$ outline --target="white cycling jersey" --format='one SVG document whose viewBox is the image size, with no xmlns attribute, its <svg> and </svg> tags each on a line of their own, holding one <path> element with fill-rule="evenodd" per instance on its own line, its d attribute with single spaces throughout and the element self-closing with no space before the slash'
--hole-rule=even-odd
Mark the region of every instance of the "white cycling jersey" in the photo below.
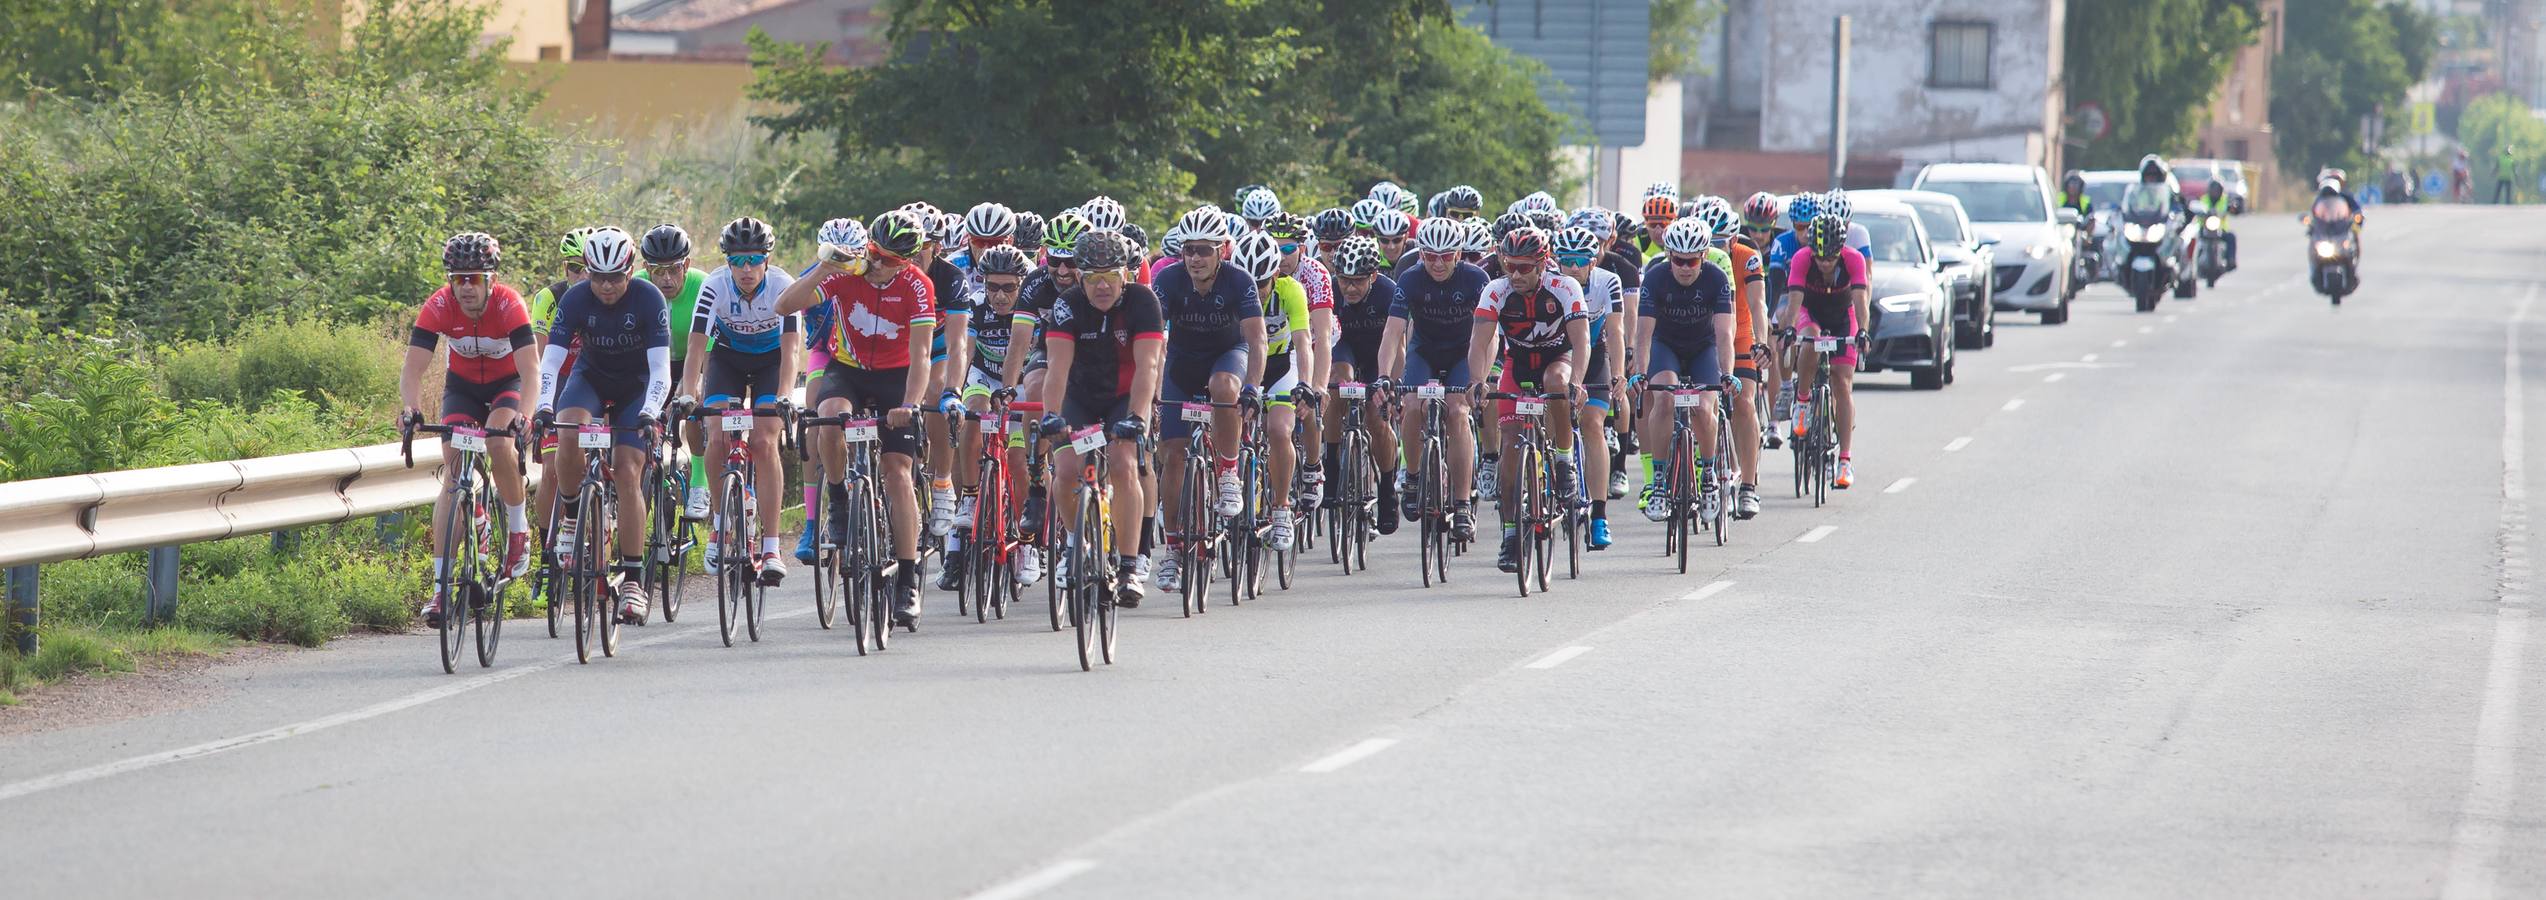
<svg viewBox="0 0 2546 900">
<path fill-rule="evenodd" d="M 729 267 L 720 267 L 706 276 L 694 307 L 689 330 L 691 334 L 713 334 L 718 349 L 730 348 L 735 352 L 759 354 L 774 351 L 783 344 L 782 336 L 800 331 L 799 315 L 780 315 L 775 308 L 779 296 L 794 282 L 794 277 L 781 270 L 768 269 L 754 295 L 745 298 L 734 284 Z"/>
</svg>

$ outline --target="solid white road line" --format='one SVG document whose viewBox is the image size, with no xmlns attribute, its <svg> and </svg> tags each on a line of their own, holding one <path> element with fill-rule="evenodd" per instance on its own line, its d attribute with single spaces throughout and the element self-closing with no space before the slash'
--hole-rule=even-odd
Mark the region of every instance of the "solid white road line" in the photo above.
<svg viewBox="0 0 2546 900">
<path fill-rule="evenodd" d="M 2002 411 L 2014 411 L 2020 408 L 2026 403 L 2022 398 L 2017 398 L 2008 400 L 2002 407 Z"/>
<path fill-rule="evenodd" d="M 1300 768 L 1299 772 L 1317 774 L 1332 773 L 1381 752 L 1398 743 L 1397 739 L 1385 738 L 1370 738 L 1310 763 Z"/>
<path fill-rule="evenodd" d="M 1882 493 L 1895 494 L 1904 491 L 1919 479 L 1912 477 L 1905 477 L 1897 480 L 1884 489 Z"/>
<path fill-rule="evenodd" d="M 1795 539 L 1797 543 L 1817 543 L 1838 529 L 1835 525 L 1821 525 L 1811 529 Z"/>
<path fill-rule="evenodd" d="M 1972 442 L 1972 438 L 1968 436 L 1962 436 L 1954 439 L 1944 446 L 1943 452 L 1957 452 L 1965 448 Z"/>
<path fill-rule="evenodd" d="M 1576 645 L 1561 648 L 1525 665 L 1528 669 L 1551 669 L 1594 649 L 1588 646 Z"/>
<path fill-rule="evenodd" d="M 1704 600 L 1732 587 L 1736 583 L 1728 580 L 1719 580 L 1696 589 L 1682 596 L 1679 600 L 1692 602 Z"/>
<path fill-rule="evenodd" d="M 182 748 L 114 761 L 0 786 L 0 802 L 40 792 L 246 748 L 376 718 L 532 674 L 558 668 L 572 661 L 570 656 L 500 670 L 443 685 L 354 710 Z M 623 642 L 625 648 L 632 649 L 697 635 L 684 630 Z M 813 612 L 809 607 L 765 617 L 771 619 L 793 618 Z"/>
<path fill-rule="evenodd" d="M 2044 382 L 2049 383 L 2054 383 L 2062 380 L 2066 377 L 2066 373 L 2062 372 L 2052 372 L 2044 377 Z"/>
<path fill-rule="evenodd" d="M 1098 862 L 1087 859 L 1065 859 L 1023 876 L 970 895 L 966 900 L 1021 900 L 1057 886 L 1096 867 Z"/>
<path fill-rule="evenodd" d="M 2524 545 L 2530 531 L 2526 506 L 2524 394 L 2519 332 L 2539 290 L 2533 283 L 2510 317 L 2503 358 L 2504 384 L 2502 507 L 2499 524 L 2503 564 L 2495 629 L 2473 746 L 2469 784 L 2452 837 L 2442 896 L 2454 900 L 2478 900 L 2497 895 L 2500 858 L 2516 796 L 2516 762 L 2520 733 L 2518 701 L 2528 634 L 2527 557 Z"/>
</svg>

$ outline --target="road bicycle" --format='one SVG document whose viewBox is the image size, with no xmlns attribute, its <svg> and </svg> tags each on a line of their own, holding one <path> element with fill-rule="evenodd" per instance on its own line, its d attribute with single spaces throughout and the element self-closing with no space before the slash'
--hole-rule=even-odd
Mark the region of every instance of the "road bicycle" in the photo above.
<svg viewBox="0 0 2546 900">
<path fill-rule="evenodd" d="M 838 551 L 838 569 L 844 608 L 861 656 L 888 649 L 892 628 L 892 593 L 889 578 L 891 536 L 880 489 L 878 455 L 882 429 L 880 420 L 846 412 L 831 416 L 805 414 L 798 419 L 799 429 L 841 428 L 847 452 L 842 481 L 845 491 L 845 530 L 834 536 Z M 823 512 L 826 532 L 833 517 L 826 497 Z"/>
<path fill-rule="evenodd" d="M 1549 401 L 1554 395 L 1532 391 L 1484 393 L 1487 401 L 1512 401 L 1519 431 L 1511 434 L 1512 423 L 1505 423 L 1506 435 L 1512 438 L 1513 477 L 1517 483 L 1501 485 L 1510 506 L 1505 508 L 1504 518 L 1515 526 L 1519 538 L 1516 575 L 1521 596 L 1528 596 L 1533 580 L 1539 592 L 1549 591 L 1554 547 L 1559 540 L 1560 520 L 1571 518 L 1572 496 L 1560 497 L 1554 490 L 1553 463 L 1543 432 Z"/>
<path fill-rule="evenodd" d="M 1207 613 L 1212 566 L 1226 564 L 1234 535 L 1214 506 L 1217 499 L 1216 461 L 1219 453 L 1212 437 L 1211 421 L 1215 409 L 1238 409 L 1240 404 L 1208 402 L 1160 403 L 1160 411 L 1177 415 L 1192 428 L 1184 464 L 1173 489 L 1178 491 L 1180 516 L 1161 525 L 1176 557 L 1182 581 L 1179 591 L 1182 615 L 1190 617 Z"/>
<path fill-rule="evenodd" d="M 751 450 L 753 430 L 758 419 L 793 420 L 792 405 L 782 401 L 774 408 L 701 409 L 686 416 L 688 421 L 704 423 L 711 419 L 726 436 L 727 452 L 714 497 L 715 520 L 711 526 L 717 553 L 708 563 L 716 578 L 720 635 L 724 646 L 732 647 L 738 625 L 752 642 L 758 642 L 766 611 L 766 590 L 771 585 L 754 555 L 769 524 L 759 521 L 755 491 L 757 462 Z M 789 442 L 789 430 L 781 429 L 781 447 Z"/>
<path fill-rule="evenodd" d="M 1419 527 L 1419 571 L 1424 587 L 1448 582 L 1447 560 L 1465 541 L 1457 537 L 1451 525 L 1454 505 L 1445 448 L 1446 407 L 1447 388 L 1436 380 L 1425 384 L 1394 386 L 1393 391 L 1401 396 L 1411 394 L 1425 406 L 1425 422 L 1422 441 L 1415 456 L 1416 463 L 1412 497 L 1415 506 L 1410 517 Z M 1462 422 L 1457 427 L 1468 428 L 1470 423 Z"/>
<path fill-rule="evenodd" d="M 1665 525 L 1664 555 L 1677 555 L 1677 572 L 1685 574 L 1693 529 L 1711 531 L 1720 547 L 1724 542 L 1726 511 L 1733 503 L 1734 481 L 1731 475 L 1730 408 L 1721 385 L 1646 384 L 1645 391 L 1667 397 L 1673 408 L 1674 423 L 1666 468 L 1657 472 L 1665 488 L 1656 501 L 1669 504 Z M 1715 453 L 1699 457 L 1691 411 L 1710 403 L 1717 405 Z"/>
<path fill-rule="evenodd" d="M 966 610 L 967 600 L 977 623 L 1006 618 L 1008 605 L 1020 593 L 1012 564 L 1023 545 L 1012 527 L 1020 505 L 1013 491 L 1009 463 L 1010 440 L 1022 437 L 1022 425 L 1041 413 L 1040 403 L 1010 403 L 1011 390 L 1003 389 L 992 394 L 988 410 L 962 412 L 963 420 L 978 429 L 984 451 L 975 475 L 973 526 L 957 529 L 965 570 L 956 590 L 959 615 Z"/>
<path fill-rule="evenodd" d="M 1795 497 L 1810 496 L 1815 507 L 1824 506 L 1835 466 L 1838 446 L 1835 433 L 1835 412 L 1830 380 L 1830 357 L 1841 350 L 1850 339 L 1825 335 L 1799 338 L 1789 330 L 1789 345 L 1803 346 L 1796 341 L 1809 341 L 1817 357 L 1817 364 L 1803 381 L 1811 390 L 1810 404 L 1795 413 L 1804 423 L 1804 432 L 1791 442 L 1794 459 Z"/>
<path fill-rule="evenodd" d="M 560 560 L 565 594 L 572 599 L 578 662 L 588 664 L 596 648 L 604 657 L 615 657 L 621 616 L 615 607 L 616 592 L 611 585 L 608 562 L 616 547 L 617 488 L 611 476 L 614 430 L 606 423 L 549 423 L 548 428 L 560 434 L 560 453 L 569 437 L 584 456 L 584 479 L 571 495 L 560 495 L 559 504 L 573 503 L 577 533 L 562 540 L 573 549 L 569 558 Z"/>
<path fill-rule="evenodd" d="M 683 417 L 692 410 L 676 401 L 667 413 L 664 445 L 647 460 L 640 481 L 648 495 L 648 519 L 646 560 L 642 582 L 655 610 L 659 610 L 667 624 L 676 620 L 684 594 L 688 557 L 696 542 L 695 529 L 683 513 L 689 485 L 688 461 L 680 430 Z"/>
<path fill-rule="evenodd" d="M 438 629 L 440 662 L 446 674 L 455 673 L 462 651 L 473 641 L 480 667 L 492 667 L 505 617 L 504 595 L 512 580 L 503 565 L 503 547 L 493 523 L 503 508 L 487 468 L 487 431 L 477 426 L 433 424 L 410 418 L 401 422 L 401 452 L 409 469 L 414 467 L 412 444 L 415 434 L 441 434 L 447 447 L 456 452 L 459 468 L 452 474 L 444 491 L 446 516 L 440 546 L 447 561 L 433 583 L 433 595 L 444 600 Z M 526 468 L 526 455 L 518 427 L 512 430 L 516 452 L 512 464 Z"/>
<path fill-rule="evenodd" d="M 1330 562 L 1338 563 L 1346 574 L 1368 568 L 1367 549 L 1375 528 L 1373 505 L 1378 501 L 1377 472 L 1371 456 L 1371 436 L 1364 418 L 1372 400 L 1370 385 L 1360 382 L 1341 382 L 1335 388 L 1336 401 L 1342 404 L 1335 471 L 1329 473 L 1325 506 Z M 1383 403 L 1380 414 L 1384 421 L 1393 421 Z M 1384 392 L 1377 399 L 1384 401 L 1390 396 Z"/>
<path fill-rule="evenodd" d="M 1067 439 L 1049 452 L 1074 451 L 1082 461 L 1073 507 L 1076 529 L 1066 542 L 1054 541 L 1056 553 L 1071 556 L 1066 567 L 1056 558 L 1051 578 L 1056 592 L 1065 599 L 1067 620 L 1074 633 L 1078 660 L 1083 671 L 1092 671 L 1097 659 L 1110 666 L 1116 660 L 1118 571 L 1113 563 L 1117 538 L 1112 524 L 1105 428 L 1100 423 L 1070 432 Z"/>
</svg>

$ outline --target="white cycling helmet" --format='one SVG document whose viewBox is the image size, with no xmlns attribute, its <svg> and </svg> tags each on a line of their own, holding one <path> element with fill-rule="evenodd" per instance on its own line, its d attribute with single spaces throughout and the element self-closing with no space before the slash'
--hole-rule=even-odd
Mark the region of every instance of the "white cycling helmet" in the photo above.
<svg viewBox="0 0 2546 900">
<path fill-rule="evenodd" d="M 984 202 L 973 207 L 964 218 L 965 229 L 971 238 L 1007 238 L 1012 236 L 1016 225 L 1016 215 L 1005 205 L 993 202 Z"/>
<path fill-rule="evenodd" d="M 1268 189 L 1260 188 L 1249 192 L 1241 201 L 1240 215 L 1251 222 L 1260 223 L 1278 216 L 1284 211 L 1276 195 Z"/>
<path fill-rule="evenodd" d="M 1278 276 L 1282 255 L 1276 242 L 1269 236 L 1259 231 L 1254 231 L 1237 240 L 1234 262 L 1254 280 L 1260 283 Z"/>
<path fill-rule="evenodd" d="M 1693 217 L 1676 220 L 1668 227 L 1662 237 L 1663 248 L 1670 254 L 1685 256 L 1703 253 L 1711 246 L 1713 232 L 1711 227 L 1699 219 Z"/>
<path fill-rule="evenodd" d="M 835 218 L 822 223 L 817 232 L 817 242 L 841 247 L 862 248 L 866 241 L 866 232 L 863 226 L 854 219 L 842 218 Z"/>
<path fill-rule="evenodd" d="M 1614 214 L 1605 208 L 1597 206 L 1587 206 L 1575 210 L 1566 220 L 1566 226 L 1586 228 L 1605 241 L 1613 237 L 1615 228 Z"/>
<path fill-rule="evenodd" d="M 1424 220 L 1416 231 L 1415 240 L 1420 249 L 1435 253 L 1460 251 L 1465 243 L 1464 229 L 1460 220 L 1443 217 L 1435 217 Z"/>
<path fill-rule="evenodd" d="M 1578 255 L 1589 255 L 1596 262 L 1606 242 L 1587 227 L 1577 226 L 1564 228 L 1554 236 L 1552 252 L 1557 256 Z"/>
<path fill-rule="evenodd" d="M 1375 198 L 1366 198 L 1353 204 L 1349 211 L 1356 229 L 1368 229 L 1374 226 L 1378 217 L 1384 212 L 1390 211 L 1389 205 L 1382 200 Z"/>
<path fill-rule="evenodd" d="M 1123 205 L 1109 197 L 1101 195 L 1086 202 L 1080 209 L 1082 215 L 1086 217 L 1092 229 L 1098 231 L 1119 232 L 1128 221 Z"/>
<path fill-rule="evenodd" d="M 1379 237 L 1389 239 L 1405 238 L 1416 227 L 1413 219 L 1401 210 L 1391 208 L 1382 210 L 1374 217 L 1371 226 L 1373 232 Z"/>
<path fill-rule="evenodd" d="M 1845 190 L 1832 190 L 1821 197 L 1820 210 L 1823 214 L 1836 216 L 1844 221 L 1851 219 L 1852 205 Z"/>
<path fill-rule="evenodd" d="M 1526 212 L 1543 212 L 1553 214 L 1560 213 L 1561 208 L 1552 196 L 1543 191 L 1539 191 L 1529 194 L 1521 200 L 1521 211 Z"/>
<path fill-rule="evenodd" d="M 1725 198 L 1710 195 L 1698 199 L 1695 216 L 1709 227 L 1719 239 L 1737 236 L 1741 225 L 1740 216 Z"/>
<path fill-rule="evenodd" d="M 1666 197 L 1676 200 L 1680 199 L 1680 193 L 1677 185 L 1669 181 L 1656 181 L 1649 184 L 1644 189 L 1642 197 L 1648 199 L 1659 196 Z"/>
<path fill-rule="evenodd" d="M 1460 252 L 1482 254 L 1489 253 L 1493 250 L 1494 240 L 1490 224 L 1482 219 L 1467 219 L 1462 222 L 1464 241 Z"/>
<path fill-rule="evenodd" d="M 635 243 L 628 233 L 616 227 L 603 227 L 584 238 L 583 253 L 588 270 L 596 274 L 618 274 L 632 272 L 636 253 Z"/>
<path fill-rule="evenodd" d="M 1392 181 L 1382 180 L 1373 185 L 1366 194 L 1367 199 L 1379 200 L 1386 205 L 1393 205 L 1395 195 L 1405 189 Z"/>
<path fill-rule="evenodd" d="M 1226 214 L 1213 206 L 1206 205 L 1193 209 L 1183 216 L 1172 230 L 1181 234 L 1177 241 L 1180 246 L 1184 241 L 1197 240 L 1218 243 L 1225 240 L 1230 230 Z"/>
</svg>

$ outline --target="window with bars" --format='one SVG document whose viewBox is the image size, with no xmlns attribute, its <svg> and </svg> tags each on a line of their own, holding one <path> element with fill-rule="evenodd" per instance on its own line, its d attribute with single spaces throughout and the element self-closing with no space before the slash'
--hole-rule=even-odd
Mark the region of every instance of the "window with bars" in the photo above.
<svg viewBox="0 0 2546 900">
<path fill-rule="evenodd" d="M 1988 89 L 1993 86 L 1991 64 L 1995 26 L 1989 23 L 1941 21 L 1931 25 L 1929 87 L 1944 89 Z"/>
</svg>

